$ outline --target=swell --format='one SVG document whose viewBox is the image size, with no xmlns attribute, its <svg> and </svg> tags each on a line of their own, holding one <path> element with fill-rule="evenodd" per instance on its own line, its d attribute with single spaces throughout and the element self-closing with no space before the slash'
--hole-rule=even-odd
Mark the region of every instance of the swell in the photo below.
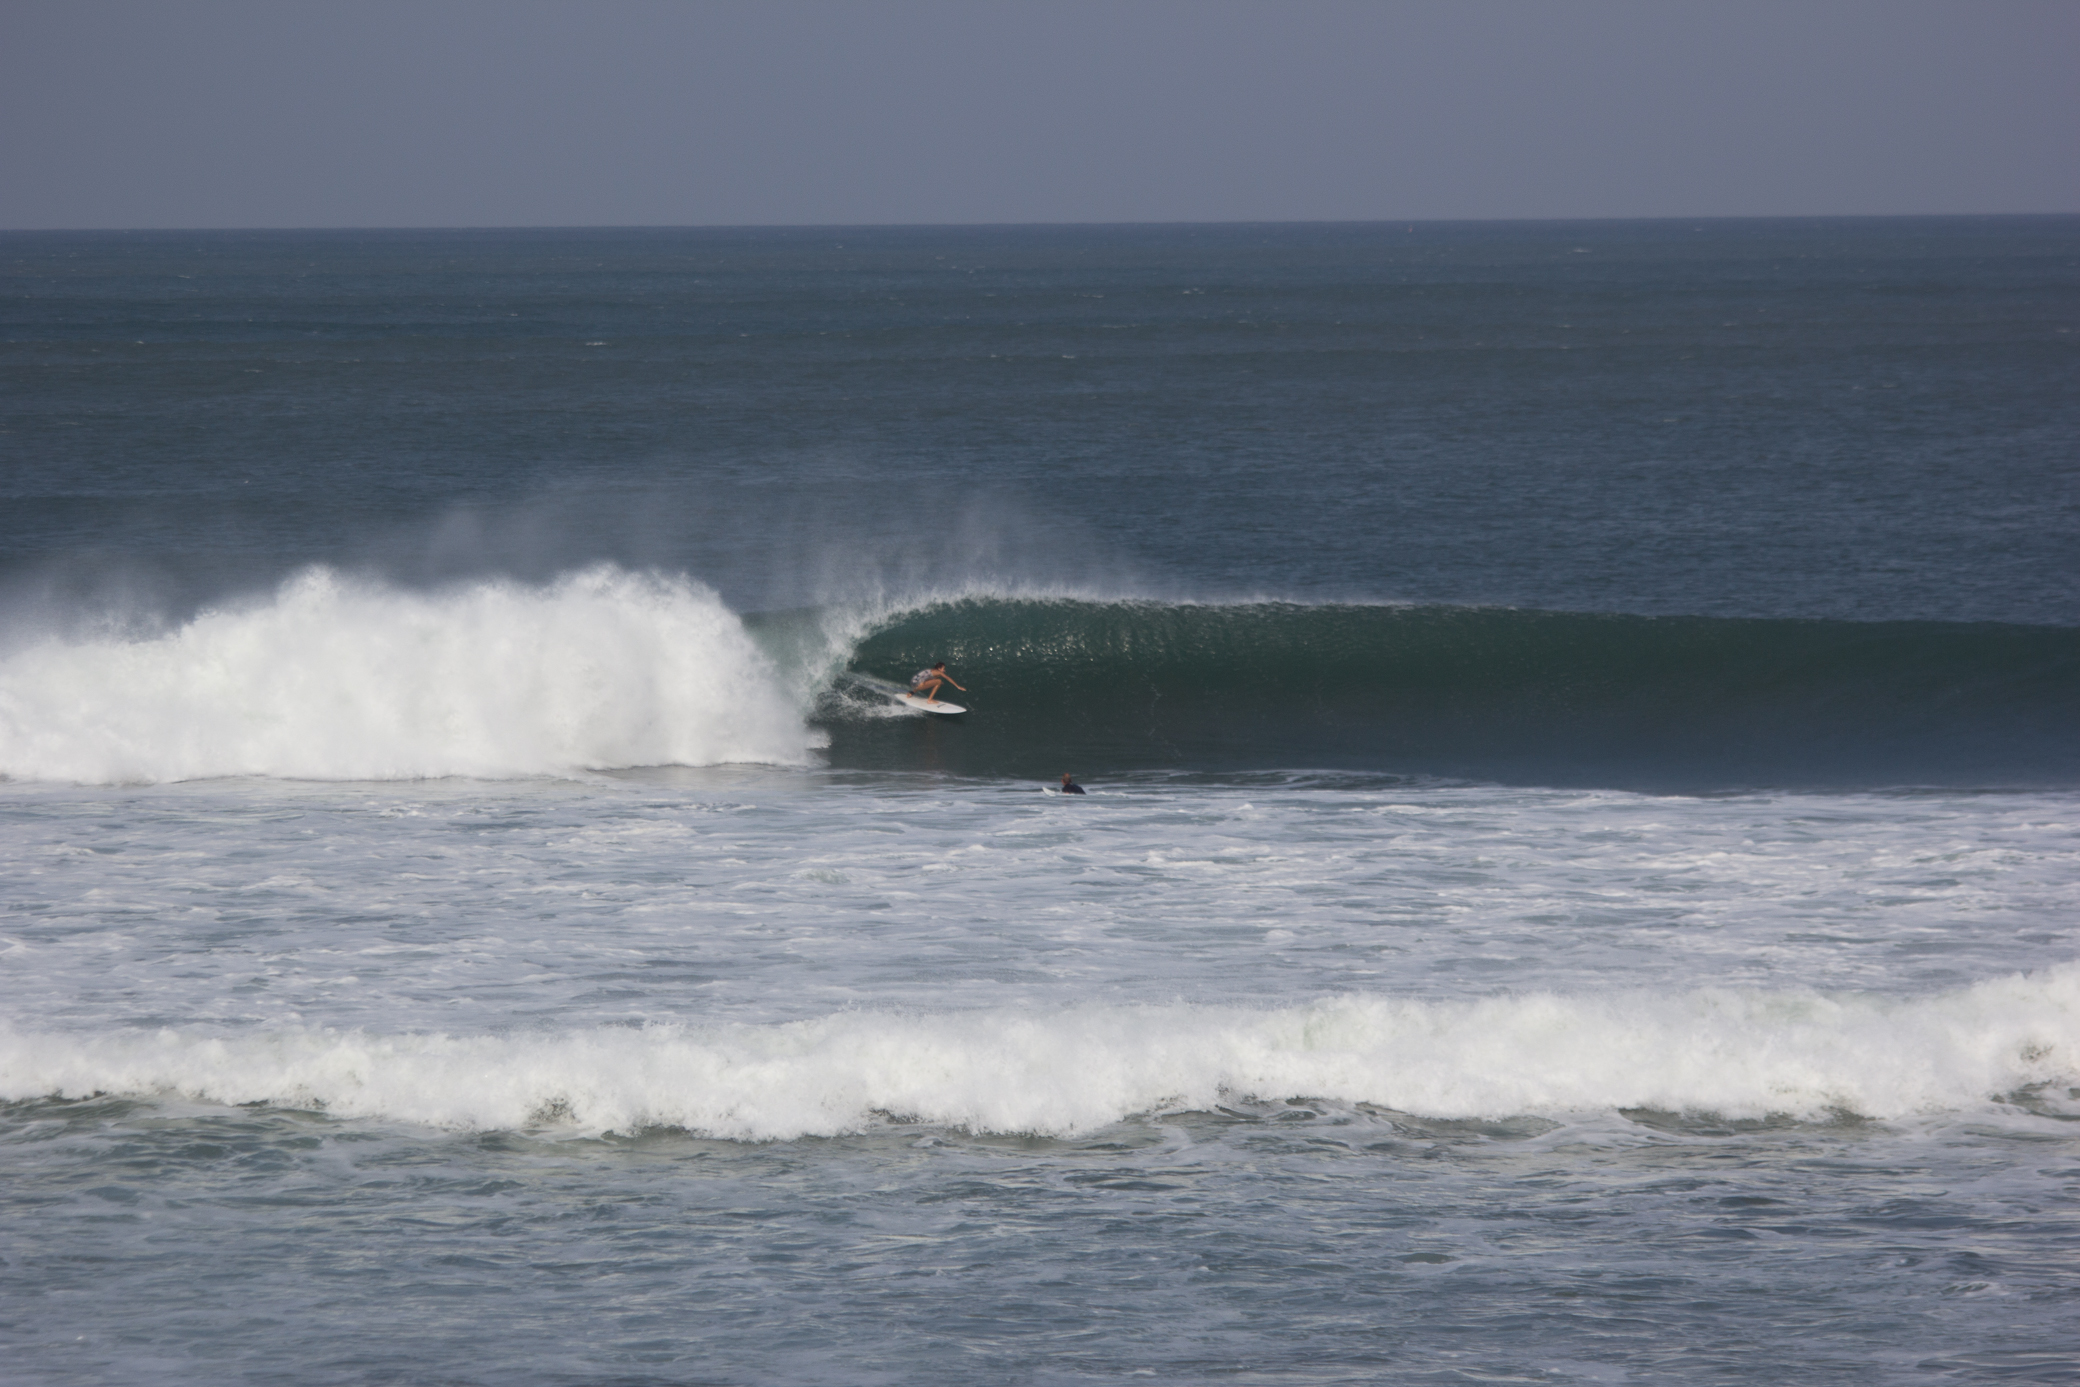
<svg viewBox="0 0 2080 1387">
<path fill-rule="evenodd" d="M 890 727 L 826 706 L 837 765 L 906 765 L 929 736 L 932 765 L 961 773 L 1047 777 L 1069 768 L 1088 775 L 1143 769 L 1346 769 L 1543 783 L 1597 783 L 1654 788 L 1940 784 L 2049 786 L 2080 783 L 2080 629 L 1987 624 L 1646 617 L 1479 608 L 1264 604 L 1206 605 L 971 597 L 900 613 L 856 644 L 851 668 L 894 678 L 941 657 L 971 693 L 963 723 Z"/>
<path fill-rule="evenodd" d="M 1070 1134 L 1094 1130 L 1138 1113 L 1209 1109 L 1226 1101 L 1301 1098 L 1378 1106 L 1438 1119 L 1529 1116 L 1640 1108 L 1736 1117 L 1856 1115 L 1883 1120 L 2011 1103 L 2058 1106 L 2060 1088 L 2080 1079 L 2080 967 L 2070 965 L 1927 997 L 1717 990 L 1521 996 L 1447 1003 L 1358 994 L 1284 1008 L 1095 1005 L 1051 1011 L 1009 1009 L 923 1015 L 849 1011 L 791 1024 L 588 1029 L 501 1036 L 390 1035 L 322 1030 L 223 1033 L 166 1029 L 73 1033 L 0 1030 L 0 1100 L 170 1094 L 223 1103 L 271 1103 L 453 1127 L 502 1129 L 549 1123 L 598 1132 L 673 1126 L 729 1139 L 781 1139 L 864 1130 L 889 1116 L 980 1131 Z"/>
</svg>

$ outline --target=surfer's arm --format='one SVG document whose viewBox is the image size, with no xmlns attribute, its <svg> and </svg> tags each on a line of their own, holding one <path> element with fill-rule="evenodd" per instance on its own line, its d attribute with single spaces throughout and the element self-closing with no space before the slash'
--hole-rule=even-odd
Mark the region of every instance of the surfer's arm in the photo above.
<svg viewBox="0 0 2080 1387">
<path fill-rule="evenodd" d="M 960 685 L 949 676 L 943 676 L 946 682 L 951 684 L 957 689 L 966 693 L 965 687 Z"/>
</svg>

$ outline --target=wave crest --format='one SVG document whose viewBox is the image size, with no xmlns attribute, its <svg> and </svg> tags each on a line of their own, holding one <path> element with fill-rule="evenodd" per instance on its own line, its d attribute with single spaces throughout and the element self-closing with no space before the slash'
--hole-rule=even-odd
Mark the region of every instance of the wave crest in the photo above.
<svg viewBox="0 0 2080 1387">
<path fill-rule="evenodd" d="M 791 1024 L 597 1029 L 518 1036 L 376 1035 L 311 1029 L 225 1036 L 169 1030 L 77 1035 L 0 1032 L 0 1099 L 170 1093 L 225 1103 L 270 1102 L 449 1127 L 503 1129 L 554 1119 L 592 1133 L 669 1126 L 732 1139 L 783 1139 L 866 1130 L 887 1114 L 968 1130 L 1066 1135 L 1095 1130 L 1140 1112 L 1207 1108 L 1240 1097 L 1367 1103 L 1433 1118 L 1495 1118 L 1633 1108 L 1710 1112 L 1726 1117 L 1858 1115 L 1882 1119 L 1981 1108 L 2023 1088 L 2080 1080 L 2080 964 L 1914 1000 L 1803 992 L 1543 995 L 1439 1003 L 1356 995 L 1287 1008 L 1089 1006 L 1050 1012 L 1002 1010 L 926 1015 L 849 1012 Z"/>
</svg>

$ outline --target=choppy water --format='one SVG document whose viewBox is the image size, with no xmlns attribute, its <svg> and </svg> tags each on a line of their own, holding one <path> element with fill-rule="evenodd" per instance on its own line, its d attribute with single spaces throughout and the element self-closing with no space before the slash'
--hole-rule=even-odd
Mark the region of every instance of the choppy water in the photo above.
<svg viewBox="0 0 2080 1387">
<path fill-rule="evenodd" d="M 0 1349 L 26 1383 L 1769 1382 L 2080 1380 L 2080 833 L 2074 474 L 2080 223 L 2017 221 L 1389 228 L 0 238 L 7 265 L 0 665 Z M 938 655 L 970 689 L 962 722 L 899 715 L 846 676 L 900 677 Z"/>
</svg>

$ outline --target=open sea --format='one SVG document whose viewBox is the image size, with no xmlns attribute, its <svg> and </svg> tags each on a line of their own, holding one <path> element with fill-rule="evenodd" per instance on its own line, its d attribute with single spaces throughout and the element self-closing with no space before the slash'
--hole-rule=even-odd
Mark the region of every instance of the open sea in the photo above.
<svg viewBox="0 0 2080 1387">
<path fill-rule="evenodd" d="M 0 234 L 0 1378 L 13 1387 L 893 1387 L 898 1384 L 2080 1384 L 2080 217 L 1046 228 Z M 875 690 L 944 658 L 967 716 L 918 716 Z"/>
</svg>

